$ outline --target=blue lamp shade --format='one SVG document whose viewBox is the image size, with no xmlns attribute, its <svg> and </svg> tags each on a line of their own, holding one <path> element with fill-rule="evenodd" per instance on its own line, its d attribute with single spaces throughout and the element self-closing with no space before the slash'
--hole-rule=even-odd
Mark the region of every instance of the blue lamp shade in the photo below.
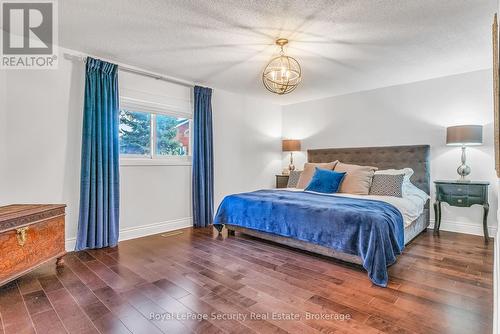
<svg viewBox="0 0 500 334">
<path fill-rule="evenodd" d="M 344 172 L 337 172 L 316 167 L 315 172 L 309 184 L 304 191 L 311 191 L 321 193 L 334 193 L 338 192 L 338 190 L 343 180 L 346 173 Z"/>
<path fill-rule="evenodd" d="M 447 128 L 446 144 L 449 145 L 463 146 L 480 145 L 483 143 L 483 127 L 480 125 L 461 125 L 457 126 L 452 126 Z"/>
</svg>

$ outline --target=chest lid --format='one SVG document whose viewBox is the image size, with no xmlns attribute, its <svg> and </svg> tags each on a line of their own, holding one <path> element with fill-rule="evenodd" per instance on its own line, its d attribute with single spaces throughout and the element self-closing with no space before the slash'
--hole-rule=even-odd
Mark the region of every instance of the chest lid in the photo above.
<svg viewBox="0 0 500 334">
<path fill-rule="evenodd" d="M 24 226 L 36 223 L 40 221 L 65 214 L 65 204 L 15 204 L 11 205 L 0 207 L 0 233 L 4 232 Z"/>
</svg>

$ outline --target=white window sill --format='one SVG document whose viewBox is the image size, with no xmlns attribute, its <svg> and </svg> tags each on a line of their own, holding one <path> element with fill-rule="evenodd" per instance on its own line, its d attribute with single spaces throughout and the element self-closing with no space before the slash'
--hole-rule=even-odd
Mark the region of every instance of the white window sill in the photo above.
<svg viewBox="0 0 500 334">
<path fill-rule="evenodd" d="M 120 166 L 192 166 L 191 157 L 181 157 L 177 158 L 171 157 L 173 158 L 157 158 L 153 159 L 149 158 L 120 158 Z"/>
</svg>

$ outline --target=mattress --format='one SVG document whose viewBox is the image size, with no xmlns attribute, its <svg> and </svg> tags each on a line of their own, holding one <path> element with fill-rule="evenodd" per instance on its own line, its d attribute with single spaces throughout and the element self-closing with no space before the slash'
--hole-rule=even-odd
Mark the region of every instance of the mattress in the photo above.
<svg viewBox="0 0 500 334">
<path fill-rule="evenodd" d="M 330 257 L 351 263 L 362 265 L 361 257 L 350 254 L 340 252 L 330 248 L 314 244 L 291 238 L 284 237 L 269 233 L 254 230 L 232 225 L 225 225 L 228 230 L 242 233 L 248 235 L 296 248 L 303 250 Z M 429 212 L 426 208 L 423 213 L 415 220 L 405 227 L 405 246 L 409 243 L 429 226 Z"/>
</svg>

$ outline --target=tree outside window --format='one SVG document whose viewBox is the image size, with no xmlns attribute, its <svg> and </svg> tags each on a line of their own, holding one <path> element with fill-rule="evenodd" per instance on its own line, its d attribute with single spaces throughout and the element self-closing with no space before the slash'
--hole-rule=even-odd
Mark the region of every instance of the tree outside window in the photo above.
<svg viewBox="0 0 500 334">
<path fill-rule="evenodd" d="M 184 156 L 189 155 L 190 129 L 190 119 L 182 118 L 161 114 L 155 114 L 144 112 L 139 112 L 122 109 L 120 112 L 120 153 L 125 155 L 146 156 Z M 154 147 L 151 146 L 154 141 Z"/>
</svg>

